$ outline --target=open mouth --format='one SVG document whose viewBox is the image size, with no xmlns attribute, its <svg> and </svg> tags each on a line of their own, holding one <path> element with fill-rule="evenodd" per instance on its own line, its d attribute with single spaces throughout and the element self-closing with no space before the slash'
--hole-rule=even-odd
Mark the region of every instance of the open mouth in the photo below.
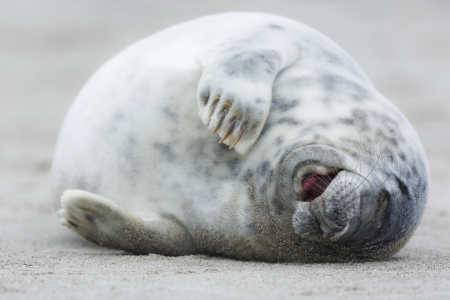
<svg viewBox="0 0 450 300">
<path fill-rule="evenodd" d="M 340 170 L 336 170 L 323 175 L 312 173 L 306 174 L 303 179 L 301 183 L 302 183 L 302 187 L 299 193 L 300 201 L 307 202 L 312 202 L 317 198 L 321 196 L 331 183 L 338 174 Z"/>
</svg>

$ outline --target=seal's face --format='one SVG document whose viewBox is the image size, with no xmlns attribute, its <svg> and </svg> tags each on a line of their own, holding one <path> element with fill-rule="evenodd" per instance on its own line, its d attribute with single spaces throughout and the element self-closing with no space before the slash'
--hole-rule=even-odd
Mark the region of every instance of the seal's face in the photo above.
<svg viewBox="0 0 450 300">
<path fill-rule="evenodd" d="M 287 204 L 290 198 L 293 209 L 292 224 L 295 232 L 301 239 L 321 244 L 339 259 L 370 259 L 376 256 L 383 256 L 399 249 L 407 240 L 417 225 L 423 210 L 423 205 L 412 204 L 408 193 L 418 190 L 413 185 L 424 180 L 419 174 L 415 179 L 404 181 L 399 178 L 397 166 L 389 168 L 389 160 L 380 153 L 377 154 L 369 151 L 361 151 L 355 158 L 343 151 L 320 145 L 307 145 L 288 152 L 279 167 L 278 192 Z M 416 201 L 425 203 L 426 196 L 416 194 Z"/>
</svg>

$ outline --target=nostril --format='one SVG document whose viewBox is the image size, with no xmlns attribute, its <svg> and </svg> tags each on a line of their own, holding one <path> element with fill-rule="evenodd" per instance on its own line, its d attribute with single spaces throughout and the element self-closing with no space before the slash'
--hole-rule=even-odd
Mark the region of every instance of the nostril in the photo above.
<svg viewBox="0 0 450 300">
<path fill-rule="evenodd" d="M 336 224 L 338 229 L 341 230 L 348 224 L 348 221 L 334 221 L 335 225 Z"/>
<path fill-rule="evenodd" d="M 339 237 L 341 236 L 347 231 L 348 227 L 348 222 L 345 222 L 345 225 L 340 222 L 338 223 L 326 217 L 325 217 L 321 220 L 325 221 L 320 226 L 324 236 L 333 237 Z"/>
<path fill-rule="evenodd" d="M 335 224 L 337 225 L 335 229 L 335 231 L 341 231 L 347 226 L 345 225 L 341 225 Z"/>
<path fill-rule="evenodd" d="M 327 217 L 325 217 L 324 220 L 326 224 L 328 229 L 334 232 L 339 232 L 345 229 L 345 228 L 348 224 L 348 222 L 342 222 L 336 221 Z"/>
</svg>

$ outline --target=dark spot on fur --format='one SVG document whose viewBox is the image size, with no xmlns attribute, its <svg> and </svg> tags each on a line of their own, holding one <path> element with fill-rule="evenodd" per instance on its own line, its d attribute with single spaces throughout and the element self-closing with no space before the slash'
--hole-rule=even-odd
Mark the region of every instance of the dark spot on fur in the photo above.
<svg viewBox="0 0 450 300">
<path fill-rule="evenodd" d="M 271 50 L 260 50 L 258 51 L 250 51 L 236 54 L 227 60 L 224 64 L 225 69 L 228 76 L 239 77 L 253 78 L 261 76 L 262 73 L 273 75 L 278 69 L 281 63 L 281 58 L 279 54 L 275 51 Z"/>
<path fill-rule="evenodd" d="M 303 133 L 304 133 L 318 129 L 328 129 L 330 126 L 330 124 L 326 122 L 321 122 L 319 123 L 313 124 L 305 128 L 300 132 Z"/>
<path fill-rule="evenodd" d="M 338 93 L 349 95 L 354 101 L 359 102 L 366 99 L 370 98 L 369 90 L 365 87 L 345 77 L 339 75 L 333 74 L 323 74 L 319 79 L 319 81 L 322 85 L 325 90 L 331 93 L 340 92 Z"/>
<path fill-rule="evenodd" d="M 164 115 L 170 119 L 174 120 L 173 121 L 177 118 L 177 114 L 170 108 L 169 107 L 165 107 L 163 110 Z"/>
<path fill-rule="evenodd" d="M 391 139 L 388 139 L 389 143 L 394 146 L 398 146 L 398 142 L 397 139 L 393 138 L 389 138 Z"/>
<path fill-rule="evenodd" d="M 326 91 L 333 92 L 336 88 L 336 86 L 339 80 L 339 76 L 338 76 L 331 74 L 326 74 L 321 76 L 320 80 L 319 80 L 323 87 Z"/>
<path fill-rule="evenodd" d="M 375 133 L 377 137 L 379 137 L 385 141 L 386 142 L 395 147 L 397 147 L 399 143 L 398 142 L 396 138 L 389 135 L 387 135 L 380 129 L 378 129 Z"/>
<path fill-rule="evenodd" d="M 309 126 L 304 128 L 303 128 L 300 133 L 300 135 L 307 134 L 309 132 L 313 131 L 313 128 Z"/>
<path fill-rule="evenodd" d="M 264 195 L 266 194 L 268 190 L 268 186 L 267 182 L 264 182 L 261 187 L 259 191 L 260 193 L 260 195 Z"/>
<path fill-rule="evenodd" d="M 300 104 L 300 101 L 298 100 L 290 100 L 277 98 L 272 100 L 271 109 L 272 111 L 277 110 L 284 112 L 296 107 Z"/>
<path fill-rule="evenodd" d="M 360 122 L 366 122 L 366 120 L 368 116 L 367 112 L 364 111 L 360 109 L 352 109 L 352 115 L 353 119 L 358 120 Z"/>
<path fill-rule="evenodd" d="M 267 28 L 274 30 L 280 30 L 284 31 L 286 29 L 276 24 L 270 24 L 266 26 L 268 27 Z"/>
<path fill-rule="evenodd" d="M 409 197 L 409 192 L 408 188 L 404 183 L 404 182 L 399 179 L 400 178 L 396 177 L 396 180 L 399 187 L 400 191 L 403 195 L 405 195 Z"/>
<path fill-rule="evenodd" d="M 253 177 L 254 176 L 253 172 L 249 169 L 247 169 L 244 173 L 242 177 L 242 181 L 246 182 L 250 181 Z"/>
<path fill-rule="evenodd" d="M 256 235 L 258 232 L 256 225 L 254 222 L 251 222 L 247 224 L 246 227 L 248 230 L 252 235 Z"/>
<path fill-rule="evenodd" d="M 269 174 L 268 182 L 269 184 L 272 183 L 274 176 L 274 170 L 271 170 Z"/>
<path fill-rule="evenodd" d="M 388 158 L 391 163 L 393 163 L 395 160 L 394 156 L 391 150 L 390 150 L 386 148 L 385 150 L 384 148 L 384 152 L 383 150 L 385 156 Z"/>
<path fill-rule="evenodd" d="M 380 194 L 378 204 L 376 211 L 376 213 L 380 219 L 381 223 L 377 233 L 377 235 L 381 237 L 382 236 L 389 232 L 390 215 L 392 212 L 393 207 L 392 202 L 391 195 L 386 189 L 382 189 Z"/>
<path fill-rule="evenodd" d="M 405 170 L 402 175 L 403 175 L 404 178 L 409 179 L 412 177 L 412 172 L 409 170 Z"/>
<path fill-rule="evenodd" d="M 342 64 L 342 62 L 340 58 L 336 55 L 332 53 L 327 51 L 323 51 L 322 54 L 326 61 L 332 64 Z"/>
<path fill-rule="evenodd" d="M 273 101 L 280 101 L 277 96 L 277 92 L 278 90 L 285 91 L 294 90 L 298 91 L 305 88 L 309 88 L 315 86 L 317 83 L 317 79 L 316 77 L 308 76 L 294 77 L 290 76 L 285 78 L 282 76 L 278 76 L 276 82 L 276 88 L 275 92 L 273 96 Z M 279 73 L 281 74 L 284 72 L 282 71 Z"/>
<path fill-rule="evenodd" d="M 356 108 L 351 110 L 351 117 L 349 118 L 344 118 L 337 121 L 342 123 L 349 122 L 347 120 L 351 119 L 353 120 L 353 124 L 358 127 L 360 131 L 365 132 L 370 130 L 371 129 L 369 125 L 367 124 L 367 120 L 369 116 L 367 112 L 361 109 Z M 349 125 L 348 123 L 346 124 Z"/>
<path fill-rule="evenodd" d="M 348 86 L 350 91 L 350 95 L 351 95 L 353 100 L 357 102 L 361 102 L 362 101 L 370 98 L 370 94 L 367 88 L 355 83 L 349 83 Z"/>
<path fill-rule="evenodd" d="M 300 123 L 298 121 L 291 118 L 285 117 L 283 118 L 281 118 L 275 123 L 280 124 L 297 125 Z"/>
<path fill-rule="evenodd" d="M 257 170 L 259 176 L 264 176 L 267 171 L 268 170 L 270 166 L 270 162 L 268 161 L 264 161 L 263 163 L 259 165 L 258 170 L 258 172 Z"/>
<path fill-rule="evenodd" d="M 336 121 L 339 123 L 349 126 L 354 125 L 354 120 L 353 120 L 349 118 L 340 118 Z"/>
<path fill-rule="evenodd" d="M 276 145 L 280 145 L 284 143 L 284 141 L 283 137 L 280 136 L 275 139 L 275 143 Z"/>
<path fill-rule="evenodd" d="M 398 133 L 398 126 L 399 128 L 398 122 L 394 120 L 390 117 L 387 115 L 381 114 L 375 111 L 370 111 L 370 113 L 377 121 L 377 123 L 384 127 L 390 134 L 395 134 L 397 131 Z"/>
<path fill-rule="evenodd" d="M 404 153 L 402 153 L 404 152 L 400 153 L 399 157 L 400 157 L 402 161 L 406 161 L 406 157 Z"/>
</svg>

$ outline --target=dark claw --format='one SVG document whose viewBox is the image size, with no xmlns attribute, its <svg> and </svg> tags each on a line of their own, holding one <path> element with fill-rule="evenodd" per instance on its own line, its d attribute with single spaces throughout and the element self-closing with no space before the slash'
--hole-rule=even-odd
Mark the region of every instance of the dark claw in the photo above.
<svg viewBox="0 0 450 300">
<path fill-rule="evenodd" d="M 233 131 L 235 126 L 236 121 L 234 120 L 233 120 L 228 130 L 221 140 L 218 142 L 221 143 L 229 137 Z"/>
<path fill-rule="evenodd" d="M 242 127 L 241 131 L 237 139 L 229 149 L 233 149 L 241 139 L 245 132 L 247 128 L 247 124 L 249 123 L 244 123 Z"/>
<path fill-rule="evenodd" d="M 214 114 L 216 107 L 220 99 L 220 93 L 215 99 L 213 103 L 211 114 L 212 115 Z"/>
<path fill-rule="evenodd" d="M 222 124 L 224 119 L 228 113 L 228 112 L 226 109 L 222 114 L 222 115 L 217 126 L 213 132 L 214 135 L 219 129 L 220 128 Z"/>
<path fill-rule="evenodd" d="M 74 227 L 77 228 L 80 227 L 76 224 L 70 221 L 66 221 Z"/>
</svg>

